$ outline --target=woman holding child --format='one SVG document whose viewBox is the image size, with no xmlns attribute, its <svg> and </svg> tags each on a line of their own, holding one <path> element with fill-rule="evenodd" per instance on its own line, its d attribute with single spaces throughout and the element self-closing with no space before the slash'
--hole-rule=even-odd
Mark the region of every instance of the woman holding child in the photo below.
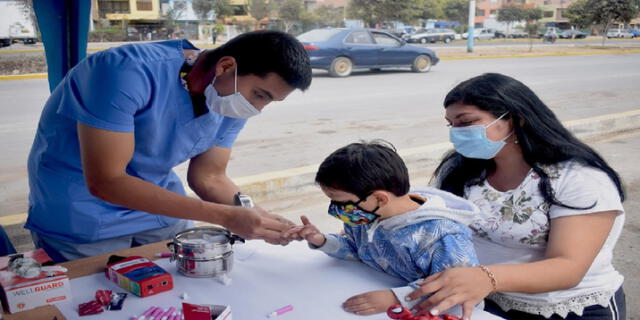
<svg viewBox="0 0 640 320">
<path fill-rule="evenodd" d="M 481 267 L 455 267 L 427 277 L 418 289 L 407 296 L 406 300 L 414 300 L 426 295 L 432 295 L 417 306 L 436 314 L 458 304 L 462 305 L 465 319 L 470 319 L 473 307 L 484 299 L 485 310 L 508 319 L 625 319 L 625 305 L 622 276 L 612 265 L 613 250 L 624 224 L 624 194 L 618 174 L 591 148 L 574 137 L 560 122 L 553 113 L 527 86 L 512 78 L 498 74 L 485 74 L 460 83 L 445 98 L 446 119 L 451 127 L 449 136 L 456 150 L 446 156 L 434 174 L 437 187 L 468 199 L 479 207 L 481 211 L 470 224 Z"/>
</svg>

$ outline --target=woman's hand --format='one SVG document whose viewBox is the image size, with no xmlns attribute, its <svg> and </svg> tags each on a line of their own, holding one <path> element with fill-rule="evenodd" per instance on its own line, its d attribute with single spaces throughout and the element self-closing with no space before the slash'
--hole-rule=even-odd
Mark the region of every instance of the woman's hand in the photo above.
<svg viewBox="0 0 640 320">
<path fill-rule="evenodd" d="M 491 280 L 485 272 L 478 267 L 459 267 L 452 268 L 430 276 L 420 283 L 421 287 L 406 296 L 406 301 L 412 301 L 426 295 L 433 294 L 427 299 L 414 307 L 417 309 L 428 309 L 434 316 L 456 305 L 461 304 L 463 311 L 463 319 L 470 319 L 474 306 L 481 301 L 494 290 Z"/>
</svg>

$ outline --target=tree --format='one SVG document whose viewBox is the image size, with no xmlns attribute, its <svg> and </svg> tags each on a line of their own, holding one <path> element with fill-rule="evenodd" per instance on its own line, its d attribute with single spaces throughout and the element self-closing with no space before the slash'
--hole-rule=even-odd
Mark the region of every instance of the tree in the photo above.
<svg viewBox="0 0 640 320">
<path fill-rule="evenodd" d="M 422 7 L 422 18 L 433 19 L 441 19 L 445 18 L 444 9 L 444 0 L 423 0 L 421 5 Z"/>
<path fill-rule="evenodd" d="M 602 26 L 602 46 L 604 46 L 608 30 L 612 23 L 618 22 L 626 24 L 638 14 L 640 1 L 636 0 L 580 0 L 571 4 L 567 9 L 569 13 L 569 18 L 573 23 L 586 25 L 597 24 Z"/>
<path fill-rule="evenodd" d="M 498 10 L 497 20 L 501 22 L 505 22 L 507 25 L 507 34 L 510 33 L 510 29 L 511 23 L 520 21 L 525 20 L 524 17 L 525 13 L 522 7 L 517 6 L 513 5 L 507 5 Z"/>
<path fill-rule="evenodd" d="M 469 9 L 469 0 L 449 0 L 445 2 L 443 9 L 444 15 L 448 20 L 454 21 L 459 21 L 462 25 L 466 23 L 468 19 Z"/>
<path fill-rule="evenodd" d="M 167 30 L 167 34 L 169 35 L 173 34 L 175 27 L 176 29 L 177 22 L 186 8 L 185 2 L 173 2 L 166 10 L 163 15 L 164 19 L 163 24 Z"/>
<path fill-rule="evenodd" d="M 192 7 L 199 20 L 208 20 L 210 15 L 213 10 L 217 18 L 222 18 L 230 15 L 234 12 L 228 0 L 193 0 Z"/>
<path fill-rule="evenodd" d="M 293 26 L 295 22 L 300 20 L 301 15 L 303 11 L 303 0 L 284 0 L 278 9 L 278 14 L 279 18 L 283 21 L 285 30 L 283 32 L 289 32 Z"/>
<path fill-rule="evenodd" d="M 590 14 L 588 6 L 588 0 L 577 0 L 577 1 L 568 6 L 564 12 L 563 11 L 563 16 L 569 19 L 570 23 L 575 26 L 579 28 L 584 28 L 588 27 L 593 24 Z"/>
<path fill-rule="evenodd" d="M 248 7 L 248 11 L 250 15 L 258 21 L 258 22 L 264 18 L 269 16 L 271 9 L 270 3 L 266 0 L 249 0 Z"/>
<path fill-rule="evenodd" d="M 373 27 L 377 24 L 381 24 L 385 22 L 396 21 L 407 23 L 413 23 L 422 15 L 424 0 L 351 0 L 347 9 L 348 17 L 363 20 L 368 27 Z"/>
<path fill-rule="evenodd" d="M 319 24 L 323 27 L 339 27 L 343 26 L 344 14 L 344 8 L 336 8 L 330 5 L 329 6 L 323 5 L 315 9 L 314 13 Z"/>
<path fill-rule="evenodd" d="M 532 51 L 533 44 L 533 40 L 537 35 L 538 31 L 540 27 L 538 22 L 543 16 L 543 10 L 540 8 L 527 8 L 523 10 L 523 17 L 527 22 L 525 27 L 525 31 L 529 34 L 529 51 Z"/>
</svg>

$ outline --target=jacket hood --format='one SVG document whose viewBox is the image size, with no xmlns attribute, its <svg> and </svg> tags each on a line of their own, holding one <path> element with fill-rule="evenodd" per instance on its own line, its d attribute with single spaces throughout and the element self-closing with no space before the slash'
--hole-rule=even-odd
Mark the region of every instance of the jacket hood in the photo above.
<svg viewBox="0 0 640 320">
<path fill-rule="evenodd" d="M 469 201 L 453 194 L 436 188 L 424 188 L 410 191 L 409 195 L 417 195 L 426 199 L 425 203 L 416 210 L 399 215 L 391 217 L 381 221 L 374 221 L 371 227 L 368 231 L 370 237 L 372 237 L 378 227 L 382 227 L 386 229 L 393 230 L 401 228 L 428 220 L 443 219 L 453 220 L 466 226 L 471 223 L 475 215 L 479 213 L 479 208 Z"/>
</svg>

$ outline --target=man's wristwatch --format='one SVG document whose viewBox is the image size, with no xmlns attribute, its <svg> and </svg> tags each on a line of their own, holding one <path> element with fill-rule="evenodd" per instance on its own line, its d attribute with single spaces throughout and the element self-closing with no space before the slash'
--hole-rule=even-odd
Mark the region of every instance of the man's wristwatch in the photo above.
<svg viewBox="0 0 640 320">
<path fill-rule="evenodd" d="M 250 208 L 254 207 L 254 204 L 250 196 L 238 192 L 238 193 L 234 195 L 234 204 L 240 206 Z"/>
</svg>

